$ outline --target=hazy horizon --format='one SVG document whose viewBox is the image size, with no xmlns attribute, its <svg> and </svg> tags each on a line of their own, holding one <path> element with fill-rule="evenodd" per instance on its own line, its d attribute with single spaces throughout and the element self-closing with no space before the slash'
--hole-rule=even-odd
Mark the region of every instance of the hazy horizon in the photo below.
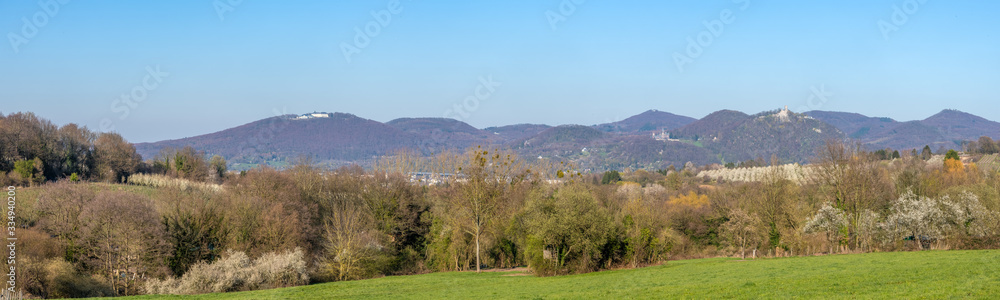
<svg viewBox="0 0 1000 300">
<path fill-rule="evenodd" d="M 473 126 L 478 129 L 484 129 L 492 127 L 498 127 L 510 125 L 528 124 L 545 125 L 551 126 L 574 125 L 594 126 L 607 123 L 620 121 L 646 112 L 652 110 L 670 113 L 680 116 L 689 117 L 696 119 L 701 119 L 709 114 L 723 110 L 732 110 L 730 109 L 720 109 L 698 117 L 683 115 L 657 109 L 647 109 L 647 110 L 626 116 L 620 119 L 603 123 L 596 123 L 592 124 L 586 123 L 524 123 L 526 122 L 516 123 L 498 124 L 479 127 Z M 270 116 L 265 116 L 261 118 L 247 121 L 238 121 L 223 128 L 215 130 L 197 133 L 186 136 L 181 136 L 155 140 L 145 141 L 141 141 L 129 140 L 133 143 L 147 143 L 187 138 L 197 136 L 214 133 L 220 131 L 263 120 L 277 116 L 274 115 Z M 342 113 L 351 114 L 364 119 L 369 119 L 383 123 L 398 119 L 407 118 L 440 118 L 435 116 L 402 116 L 381 120 L 372 119 L 365 116 L 349 112 L 313 110 L 315 111 L 292 112 L 288 112 L 283 115 L 302 115 L 316 112 L 325 113 Z M 910 120 L 901 120 L 889 117 L 880 116 L 864 115 L 867 117 L 886 118 L 890 118 L 898 122 L 920 121 L 946 110 L 954 110 L 949 108 L 945 108 L 935 113 L 927 116 L 923 118 Z M 753 112 L 739 111 L 741 112 L 750 115 L 782 108 L 773 108 L 761 111 Z M 789 109 L 793 112 L 798 113 L 811 112 L 809 111 L 800 112 Z M 835 112 L 856 113 L 847 111 L 837 111 Z M 56 123 L 57 126 L 65 125 L 65 123 Z M 992 122 L 997 120 L 988 119 Z M 44 114 L 39 116 L 45 118 Z M 451 118 L 462 122 L 462 120 Z M 815 110 L 818 111 L 826 111 L 824 110 Z"/>
<path fill-rule="evenodd" d="M 0 30 L 5 30 L 7 42 L 0 46 L 0 112 L 31 111 L 58 124 L 77 123 L 99 131 L 112 128 L 132 142 L 148 142 L 206 134 L 280 114 L 300 114 L 314 111 L 343 112 L 382 122 L 403 117 L 452 117 L 478 128 L 523 123 L 590 125 L 618 121 L 651 109 L 697 118 L 724 108 L 752 114 L 787 106 L 794 111 L 841 111 L 905 121 L 924 119 L 945 109 L 955 109 L 993 120 L 1000 120 L 995 107 L 995 83 L 1000 81 L 1000 42 L 995 37 L 1000 20 L 992 16 L 1000 3 L 961 3 L 930 1 L 765 2 L 761 1 L 659 2 L 633 1 L 517 1 L 498 3 L 441 3 L 378 1 L 269 3 L 216 1 L 188 3 L 59 2 L 0 2 Z"/>
</svg>

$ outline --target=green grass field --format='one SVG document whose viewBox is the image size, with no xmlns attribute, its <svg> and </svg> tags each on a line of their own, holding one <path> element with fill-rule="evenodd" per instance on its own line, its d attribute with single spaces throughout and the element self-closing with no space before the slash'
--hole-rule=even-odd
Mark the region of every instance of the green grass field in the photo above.
<svg viewBox="0 0 1000 300">
<path fill-rule="evenodd" d="M 391 277 L 357 281 L 318 284 L 307 286 L 260 291 L 186 296 L 142 296 L 129 299 L 181 298 L 186 299 L 330 299 L 353 298 L 388 299 L 410 298 L 419 299 L 457 299 L 506 298 L 529 299 L 632 298 L 869 298 L 895 299 L 900 298 L 1000 298 L 1000 250 L 936 251 L 883 253 L 748 260 L 721 258 L 672 261 L 662 266 L 555 277 L 513 276 L 516 272 L 498 272 L 477 274 L 473 272 L 453 272 Z"/>
</svg>

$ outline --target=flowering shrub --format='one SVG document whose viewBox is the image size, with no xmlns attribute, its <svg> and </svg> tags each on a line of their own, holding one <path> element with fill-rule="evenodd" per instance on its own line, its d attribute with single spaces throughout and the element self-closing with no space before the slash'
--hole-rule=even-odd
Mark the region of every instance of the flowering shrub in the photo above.
<svg viewBox="0 0 1000 300">
<path fill-rule="evenodd" d="M 990 211 L 982 205 L 976 195 L 967 191 L 962 193 L 953 200 L 948 196 L 942 197 L 941 201 L 947 222 L 956 233 L 974 237 L 980 237 L 995 234 L 995 230 L 996 214 Z"/>
<path fill-rule="evenodd" d="M 181 278 L 168 278 L 164 280 L 152 279 L 146 282 L 145 288 L 148 294 L 194 294 L 253 290 L 283 287 L 307 284 L 309 280 L 303 251 L 298 248 L 294 251 L 283 253 L 267 253 L 256 259 L 252 260 L 243 252 L 235 251 L 228 251 L 227 256 L 211 264 L 203 262 L 195 265 Z"/>
<path fill-rule="evenodd" d="M 828 203 L 824 203 L 815 216 L 809 219 L 804 227 L 805 233 L 823 233 L 829 243 L 831 254 L 834 250 L 834 246 L 839 244 L 843 236 L 841 232 L 845 230 L 848 225 L 848 222 L 843 211 L 833 207 Z"/>
<path fill-rule="evenodd" d="M 173 187 L 180 188 L 181 190 L 196 189 L 194 188 L 215 192 L 221 192 L 224 188 L 218 184 L 212 184 L 171 177 L 163 175 L 138 173 L 128 176 L 127 183 L 135 185 L 157 187 Z"/>
<path fill-rule="evenodd" d="M 898 198 L 892 205 L 892 212 L 887 218 L 884 228 L 892 232 L 897 240 L 901 238 L 908 239 L 913 239 L 915 242 L 935 240 L 944 237 L 945 230 L 949 227 L 945 211 L 941 209 L 938 200 L 922 196 L 917 196 L 911 191 L 907 191 Z M 927 248 L 926 244 L 921 247 Z"/>
</svg>

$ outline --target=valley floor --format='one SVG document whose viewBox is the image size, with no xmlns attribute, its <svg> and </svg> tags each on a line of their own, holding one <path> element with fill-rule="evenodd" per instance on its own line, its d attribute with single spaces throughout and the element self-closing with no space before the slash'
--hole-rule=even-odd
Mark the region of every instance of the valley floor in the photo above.
<svg viewBox="0 0 1000 300">
<path fill-rule="evenodd" d="M 608 271 L 577 275 L 549 277 L 517 276 L 522 270 L 506 272 L 448 272 L 407 276 L 397 276 L 366 280 L 318 284 L 298 287 L 247 292 L 185 296 L 139 296 L 128 299 L 331 299 L 351 298 L 372 299 L 472 299 L 495 298 L 539 299 L 670 298 L 941 298 L 994 298 L 1000 295 L 1000 250 L 977 250 L 973 251 L 933 251 L 877 253 L 749 260 L 721 258 L 670 261 L 664 265 L 637 269 Z"/>
</svg>

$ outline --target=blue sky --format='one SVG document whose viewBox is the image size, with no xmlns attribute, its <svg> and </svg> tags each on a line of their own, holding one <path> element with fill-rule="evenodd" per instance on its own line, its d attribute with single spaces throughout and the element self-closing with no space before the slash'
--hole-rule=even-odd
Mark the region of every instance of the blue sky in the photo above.
<svg viewBox="0 0 1000 300">
<path fill-rule="evenodd" d="M 95 130 L 116 130 L 135 143 L 205 134 L 282 113 L 345 112 L 383 122 L 400 117 L 454 117 L 480 128 L 514 123 L 594 124 L 620 120 L 652 108 L 698 118 L 722 108 L 752 113 L 787 106 L 794 110 L 810 109 L 848 111 L 903 120 L 922 119 L 948 107 L 1000 121 L 997 92 L 1000 81 L 1000 1 L 609 1 L 587 0 L 479 1 L 385 1 L 66 1 L 0 1 L 0 106 L 0 112 L 31 111 L 58 124 L 79 123 Z M 344 47 L 358 50 L 345 57 Z M 357 29 L 366 34 L 356 42 Z"/>
</svg>

